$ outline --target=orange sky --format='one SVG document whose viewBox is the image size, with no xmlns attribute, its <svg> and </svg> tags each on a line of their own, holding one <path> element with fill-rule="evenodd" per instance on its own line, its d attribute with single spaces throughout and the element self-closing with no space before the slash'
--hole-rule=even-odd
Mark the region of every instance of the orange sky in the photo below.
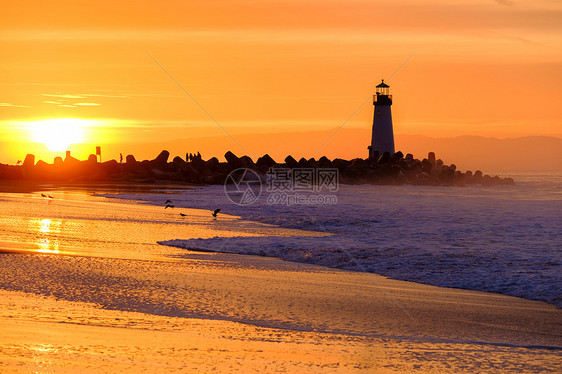
<svg viewBox="0 0 562 374">
<path fill-rule="evenodd" d="M 4 1 L 0 18 L 0 162 L 10 163 L 40 149 L 23 149 L 22 143 L 35 141 L 28 122 L 62 118 L 83 119 L 76 126 L 85 126 L 81 142 L 102 145 L 123 142 L 151 142 L 194 137 L 254 132 L 271 133 L 300 130 L 330 130 L 342 125 L 372 93 L 382 77 L 387 79 L 394 97 L 393 114 L 396 134 L 423 134 L 435 137 L 466 135 L 492 136 L 501 138 L 534 135 L 562 137 L 562 1 L 475 0 L 457 1 L 450 0 L 242 1 L 53 1 Z M 352 128 L 371 128 L 372 104 L 368 101 L 345 126 Z M 220 126 L 186 94 L 150 56 L 160 63 L 216 120 Z"/>
</svg>

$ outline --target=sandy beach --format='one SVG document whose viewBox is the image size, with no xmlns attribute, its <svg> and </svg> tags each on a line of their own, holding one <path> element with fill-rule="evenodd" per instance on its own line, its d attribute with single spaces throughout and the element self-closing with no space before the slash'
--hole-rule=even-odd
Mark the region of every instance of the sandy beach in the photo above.
<svg viewBox="0 0 562 374">
<path fill-rule="evenodd" d="M 260 235 L 279 228 L 249 222 L 247 226 L 232 225 L 228 216 L 222 221 L 211 219 L 207 211 L 193 210 L 191 223 L 173 223 L 178 215 L 162 208 L 129 202 L 116 202 L 67 191 L 56 193 L 52 202 L 37 198 L 37 194 L 2 194 L 3 251 L 0 255 L 0 330 L 0 367 L 2 372 L 189 372 L 195 370 L 225 372 L 366 372 L 387 373 L 558 372 L 562 364 L 562 312 L 553 305 L 496 294 L 430 286 L 390 279 L 374 274 L 346 271 L 264 257 L 217 253 L 201 253 L 157 245 L 154 236 L 162 236 L 163 227 L 177 235 L 215 236 Z M 44 222 L 19 229 L 22 222 Z M 17 236 L 25 251 L 19 251 L 14 243 Z"/>
<path fill-rule="evenodd" d="M 185 280 L 170 278 L 164 262 L 137 263 L 127 277 L 123 277 L 123 261 L 44 255 L 3 254 L 3 263 L 24 261 L 37 271 L 42 265 L 55 275 L 49 279 L 25 279 L 39 284 L 29 293 L 2 291 L 0 358 L 2 372 L 136 372 L 205 370 L 252 372 L 467 372 L 487 371 L 508 372 L 555 372 L 560 368 L 561 312 L 550 305 L 499 295 L 426 286 L 364 274 L 327 270 L 310 266 L 243 256 L 242 262 L 232 258 L 215 258 L 202 265 L 198 260 L 187 261 Z M 99 270 L 79 283 L 67 277 L 76 260 L 87 262 Z M 116 287 L 118 291 L 107 294 L 91 288 L 102 271 L 107 280 L 120 276 L 124 279 Z M 157 279 L 148 292 L 142 284 L 149 279 Z M 75 298 L 92 300 L 87 302 L 66 301 Z M 73 282 L 73 286 L 64 287 L 64 280 Z"/>
</svg>

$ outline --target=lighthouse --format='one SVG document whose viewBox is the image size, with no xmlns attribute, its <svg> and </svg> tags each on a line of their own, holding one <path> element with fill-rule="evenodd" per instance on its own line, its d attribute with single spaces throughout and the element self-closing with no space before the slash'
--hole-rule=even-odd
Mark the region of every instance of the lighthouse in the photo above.
<svg viewBox="0 0 562 374">
<path fill-rule="evenodd" d="M 369 158 L 373 158 L 376 152 L 382 155 L 384 152 L 388 152 L 391 156 L 395 151 L 391 110 L 392 100 L 392 96 L 389 91 L 389 86 L 382 81 L 380 84 L 376 86 L 376 92 L 373 96 L 374 114 L 373 121 L 371 146 L 368 147 L 369 151 Z"/>
</svg>

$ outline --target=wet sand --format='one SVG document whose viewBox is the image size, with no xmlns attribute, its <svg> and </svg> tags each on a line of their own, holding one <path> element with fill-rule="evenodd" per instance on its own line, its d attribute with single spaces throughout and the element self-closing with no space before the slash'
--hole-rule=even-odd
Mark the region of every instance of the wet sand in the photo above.
<svg viewBox="0 0 562 374">
<path fill-rule="evenodd" d="M 516 372 L 557 372 L 562 365 L 562 311 L 549 304 L 488 293 L 435 287 L 387 279 L 378 275 L 344 271 L 262 257 L 188 252 L 157 245 L 150 241 L 152 229 L 162 232 L 162 222 L 179 214 L 152 207 L 129 204 L 104 205 L 101 211 L 92 208 L 90 198 L 85 198 L 78 213 L 74 211 L 79 199 L 72 197 L 70 203 L 33 200 L 18 220 L 3 220 L 4 229 L 26 221 L 51 219 L 47 238 L 38 224 L 36 237 L 43 240 L 42 252 L 0 252 L 0 372 L 188 372 L 196 370 L 227 372 L 359 372 L 402 373 Z M 102 211 L 121 223 L 122 215 L 150 217 L 150 223 L 132 231 L 146 234 L 131 245 L 118 242 L 121 232 L 88 238 L 85 251 L 66 256 L 66 250 L 76 243 L 77 225 L 83 230 L 100 223 L 93 217 Z M 234 235 L 226 222 L 216 223 L 196 210 L 190 232 L 212 235 L 217 230 L 226 235 Z M 244 228 L 237 227 L 237 233 L 257 235 L 271 228 L 251 225 Z M 34 196 L 4 197 L 4 207 L 15 204 L 19 207 Z M 119 230 L 134 227 L 136 222 L 122 222 Z M 106 256 L 91 254 L 100 252 L 105 242 Z"/>
<path fill-rule="evenodd" d="M 278 260 L 232 255 L 221 258 L 184 260 L 184 272 L 171 274 L 169 263 L 43 255 L 2 254 L 4 288 L 24 288 L 29 292 L 2 291 L 0 354 L 3 372 L 26 370 L 78 372 L 164 370 L 199 370 L 281 372 L 355 371 L 378 372 L 474 372 L 479 370 L 539 372 L 555 372 L 561 365 L 561 310 L 546 304 L 499 295 L 427 286 L 365 274 L 330 270 L 312 266 L 284 263 Z M 20 279 L 6 287 L 6 275 L 12 267 Z M 82 272 L 84 266 L 90 267 L 88 273 Z"/>
</svg>

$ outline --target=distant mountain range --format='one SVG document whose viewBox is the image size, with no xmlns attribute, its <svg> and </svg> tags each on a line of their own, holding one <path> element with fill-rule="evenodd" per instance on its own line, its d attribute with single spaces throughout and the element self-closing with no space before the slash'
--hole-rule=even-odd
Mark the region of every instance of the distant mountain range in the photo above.
<svg viewBox="0 0 562 374">
<path fill-rule="evenodd" d="M 397 144 L 415 154 L 424 154 L 429 150 L 436 151 L 436 155 L 448 163 L 454 163 L 462 169 L 503 170 L 562 170 L 562 139 L 553 137 L 533 136 L 501 139 L 476 136 L 462 136 L 447 138 L 433 138 L 424 136 L 408 135 L 399 135 L 397 139 Z"/>
<path fill-rule="evenodd" d="M 247 154 L 255 160 L 266 152 L 277 161 L 282 161 L 289 154 L 297 159 L 326 156 L 331 159 L 336 158 L 350 159 L 359 157 L 364 158 L 368 156 L 367 147 L 370 143 L 371 131 L 364 129 L 344 129 L 337 131 L 292 132 L 271 134 L 233 134 L 234 140 L 225 134 L 217 136 L 197 137 L 166 142 L 145 144 L 141 147 L 134 145 L 122 145 L 123 149 L 143 149 L 143 158 L 155 157 L 161 149 L 167 149 L 171 154 L 185 157 L 185 153 L 193 153 L 200 152 L 205 159 L 215 156 L 221 160 L 228 149 L 240 156 Z M 428 152 L 432 151 L 447 164 L 454 163 L 462 170 L 504 171 L 509 170 L 562 170 L 562 138 L 535 136 L 501 139 L 476 136 L 463 136 L 444 138 L 436 138 L 420 135 L 403 135 L 397 134 L 395 138 L 396 148 L 405 154 L 411 153 L 417 158 L 425 158 Z M 142 153 L 125 151 L 135 154 L 138 160 Z M 106 146 L 106 155 L 110 149 L 114 146 Z"/>
<path fill-rule="evenodd" d="M 119 160 L 119 154 L 133 154 L 137 160 L 154 159 L 162 149 L 168 150 L 172 157 L 177 156 L 185 158 L 186 153 L 200 153 L 205 160 L 214 156 L 224 162 L 224 154 L 229 150 L 239 156 L 247 154 L 255 160 L 266 153 L 273 157 L 276 161 L 281 162 L 290 154 L 297 159 L 326 156 L 331 159 L 338 158 L 350 159 L 367 157 L 367 147 L 370 143 L 370 129 L 343 128 L 338 131 L 310 131 L 267 134 L 256 133 L 234 134 L 232 138 L 223 133 L 211 136 L 195 136 L 190 138 L 142 144 L 127 143 L 102 145 L 103 160 L 114 159 Z M 455 163 L 460 170 L 474 170 L 479 169 L 485 172 L 501 171 L 546 170 L 562 170 L 562 138 L 534 136 L 501 139 L 476 136 L 463 136 L 443 138 L 437 138 L 421 135 L 405 135 L 397 134 L 395 138 L 396 148 L 405 154 L 411 153 L 417 158 L 425 158 L 428 152 L 432 151 L 447 164 Z M 96 150 L 92 144 L 91 149 Z"/>
</svg>

